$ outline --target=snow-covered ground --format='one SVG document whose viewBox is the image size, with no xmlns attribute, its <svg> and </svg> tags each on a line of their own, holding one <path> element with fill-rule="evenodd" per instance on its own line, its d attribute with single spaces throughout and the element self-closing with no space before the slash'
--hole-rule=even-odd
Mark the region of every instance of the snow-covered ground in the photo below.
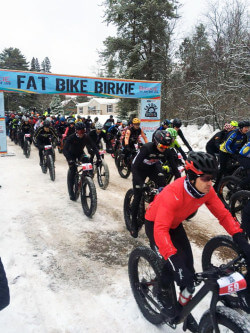
<svg viewBox="0 0 250 333">
<path fill-rule="evenodd" d="M 105 157 L 110 169 L 110 184 L 105 192 L 97 187 L 98 201 L 97 212 L 91 220 L 83 214 L 80 202 L 69 201 L 66 183 L 67 165 L 63 155 L 56 153 L 56 179 L 53 183 L 47 174 L 43 174 L 39 166 L 38 152 L 33 146 L 30 159 L 26 159 L 20 148 L 8 140 L 8 152 L 16 155 L 0 157 L 0 195 L 1 213 L 0 224 L 1 228 L 0 253 L 8 278 L 11 297 L 10 305 L 0 313 L 0 331 L 6 333 L 49 333 L 122 332 L 126 333 L 155 332 L 173 332 L 168 326 L 156 327 L 147 322 L 140 312 L 133 297 L 130 289 L 127 271 L 127 263 L 129 254 L 136 245 L 147 242 L 142 230 L 137 240 L 132 239 L 125 228 L 123 218 L 123 201 L 125 193 L 131 186 L 131 176 L 127 179 L 121 179 L 110 155 Z M 226 233 L 204 206 L 197 214 L 190 222 L 192 233 L 211 235 Z M 207 125 L 199 130 L 193 125 L 183 129 L 184 134 L 195 150 L 203 150 L 206 140 L 213 134 Z M 201 249 L 194 240 L 192 243 L 197 271 L 201 270 L 200 260 Z M 208 297 L 193 312 L 198 321 L 202 314 L 208 307 Z M 180 325 L 174 332 L 183 332 Z"/>
</svg>

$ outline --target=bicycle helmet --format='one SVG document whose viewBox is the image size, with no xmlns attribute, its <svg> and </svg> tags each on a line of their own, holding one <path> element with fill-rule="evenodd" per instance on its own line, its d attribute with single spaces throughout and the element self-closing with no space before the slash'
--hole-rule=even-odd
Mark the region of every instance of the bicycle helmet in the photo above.
<svg viewBox="0 0 250 333">
<path fill-rule="evenodd" d="M 133 118 L 132 123 L 135 124 L 140 124 L 140 119 L 138 118 Z"/>
<path fill-rule="evenodd" d="M 185 167 L 186 171 L 191 171 L 197 175 L 206 174 L 210 174 L 214 175 L 217 173 L 218 169 L 218 165 L 216 159 L 211 155 L 207 153 L 203 152 L 198 152 L 190 151 L 187 158 Z"/>
<path fill-rule="evenodd" d="M 246 120 L 244 121 L 242 121 L 238 123 L 239 130 L 240 129 L 242 129 L 244 127 L 249 127 L 250 126 L 250 122 Z"/>
<path fill-rule="evenodd" d="M 156 132 L 154 136 L 154 140 L 156 145 L 161 144 L 165 146 L 170 146 L 171 142 L 172 142 L 172 138 L 170 133 L 169 133 L 164 130 L 160 130 L 156 131 Z"/>
<path fill-rule="evenodd" d="M 103 129 L 103 125 L 99 122 L 98 121 L 95 125 L 96 130 L 102 130 Z"/>
<path fill-rule="evenodd" d="M 60 122 L 65 122 L 65 118 L 64 117 L 60 117 Z"/>
<path fill-rule="evenodd" d="M 170 133 L 171 137 L 175 140 L 178 135 L 177 131 L 173 128 L 169 128 L 165 130 L 167 131 L 165 132 Z"/>
<path fill-rule="evenodd" d="M 238 127 L 238 122 L 233 120 L 233 121 L 230 122 L 230 125 L 234 127 Z"/>
<path fill-rule="evenodd" d="M 69 121 L 68 119 L 68 124 L 75 124 L 75 123 L 74 119 L 70 119 Z"/>
<path fill-rule="evenodd" d="M 16 120 L 19 120 L 19 116 L 17 114 L 15 117 Z"/>
<path fill-rule="evenodd" d="M 123 125 L 127 126 L 128 124 L 127 120 L 122 120 L 122 125 Z"/>
<path fill-rule="evenodd" d="M 117 123 L 121 123 L 121 120 L 118 118 L 116 122 Z"/>
<path fill-rule="evenodd" d="M 173 120 L 173 127 L 175 127 L 180 128 L 182 125 L 182 123 L 180 119 L 176 118 Z"/>
<path fill-rule="evenodd" d="M 26 117 L 23 117 L 22 121 L 23 119 L 23 122 L 28 122 L 30 120 Z"/>
<path fill-rule="evenodd" d="M 225 123 L 224 128 L 224 130 L 229 131 L 235 130 L 234 129 L 234 125 L 233 127 L 230 122 L 230 125 L 229 123 Z"/>
<path fill-rule="evenodd" d="M 50 127 L 50 121 L 49 120 L 45 120 L 43 123 L 43 127 Z"/>
<path fill-rule="evenodd" d="M 82 122 L 77 122 L 75 126 L 75 130 L 77 131 L 84 130 L 86 129 L 86 125 Z"/>
<path fill-rule="evenodd" d="M 171 124 L 170 120 L 166 119 L 163 121 L 163 125 L 167 125 L 167 126 Z"/>
</svg>

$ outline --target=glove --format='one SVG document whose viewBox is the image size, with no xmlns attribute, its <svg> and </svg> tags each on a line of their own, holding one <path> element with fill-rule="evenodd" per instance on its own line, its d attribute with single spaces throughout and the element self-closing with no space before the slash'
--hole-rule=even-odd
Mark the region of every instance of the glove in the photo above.
<svg viewBox="0 0 250 333">
<path fill-rule="evenodd" d="M 162 169 L 168 173 L 170 170 L 169 166 L 168 165 L 164 165 L 163 164 Z"/>
<path fill-rule="evenodd" d="M 250 267 L 250 244 L 249 246 L 248 242 L 243 233 L 239 232 L 233 235 L 233 241 L 237 244 L 240 249 L 244 254 L 246 258 L 247 266 Z"/>
<path fill-rule="evenodd" d="M 187 268 L 183 258 L 182 257 L 179 253 L 176 253 L 168 258 L 167 260 L 167 264 L 172 271 L 174 275 L 174 278 L 177 284 L 181 287 L 186 287 L 193 288 L 194 284 L 194 274 Z"/>
</svg>

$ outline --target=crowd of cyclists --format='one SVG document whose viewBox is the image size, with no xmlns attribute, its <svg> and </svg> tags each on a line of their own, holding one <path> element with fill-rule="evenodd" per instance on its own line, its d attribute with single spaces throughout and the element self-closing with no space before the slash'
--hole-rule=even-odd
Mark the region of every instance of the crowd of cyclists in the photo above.
<svg viewBox="0 0 250 333">
<path fill-rule="evenodd" d="M 129 231 L 132 237 L 137 238 L 139 230 L 138 222 L 138 211 L 144 188 L 146 178 L 152 180 L 160 192 L 149 205 L 146 212 L 145 227 L 151 248 L 159 253 L 165 260 L 159 296 L 164 308 L 169 308 L 169 318 L 175 316 L 169 303 L 164 295 L 169 283 L 169 279 L 174 279 L 182 290 L 186 287 L 193 288 L 194 265 L 192 252 L 188 238 L 182 225 L 184 220 L 204 203 L 215 216 L 240 247 L 250 262 L 250 248 L 243 234 L 243 230 L 224 206 L 216 195 L 221 181 L 225 175 L 229 175 L 239 165 L 247 172 L 238 185 L 243 189 L 250 189 L 250 138 L 246 135 L 250 128 L 250 122 L 246 120 L 238 122 L 234 121 L 225 124 L 223 130 L 217 132 L 206 144 L 206 152 L 194 152 L 181 130 L 182 123 L 180 119 L 164 120 L 159 128 L 153 134 L 149 143 L 146 135 L 140 126 L 140 118 L 134 118 L 128 121 L 119 119 L 115 121 L 112 115 L 102 125 L 97 116 L 92 122 L 90 115 L 86 118 L 70 116 L 69 117 L 48 115 L 36 115 L 17 113 L 6 113 L 6 120 L 7 133 L 11 140 L 23 147 L 23 139 L 25 134 L 30 134 L 30 141 L 38 148 L 40 165 L 42 164 L 42 148 L 53 141 L 64 155 L 69 166 L 68 179 L 68 188 L 70 200 L 75 200 L 73 188 L 76 171 L 76 161 L 93 163 L 94 156 L 98 163 L 102 163 L 99 153 L 104 141 L 106 145 L 106 151 L 114 156 L 122 155 L 125 164 L 131 164 L 133 191 L 133 201 L 131 207 L 131 227 Z M 198 326 L 191 314 L 188 317 L 187 328 L 193 332 L 198 332 Z M 245 218 L 250 224 L 250 200 L 244 208 Z M 181 155 L 186 174 L 183 178 L 177 155 Z M 166 174 L 171 172 L 176 180 L 168 186 L 166 179 Z M 177 140 L 179 135 L 188 151 L 186 154 Z"/>
</svg>

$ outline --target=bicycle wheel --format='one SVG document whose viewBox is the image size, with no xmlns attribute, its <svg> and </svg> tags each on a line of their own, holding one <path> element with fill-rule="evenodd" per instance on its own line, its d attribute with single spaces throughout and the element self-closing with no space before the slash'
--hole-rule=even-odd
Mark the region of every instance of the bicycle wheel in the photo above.
<svg viewBox="0 0 250 333">
<path fill-rule="evenodd" d="M 241 179 L 236 177 L 230 176 L 226 176 L 228 177 L 224 177 L 219 184 L 218 189 L 218 195 L 221 200 L 227 209 L 229 209 L 229 202 L 232 195 L 236 192 L 240 190 L 239 186 L 240 180 Z"/>
<path fill-rule="evenodd" d="M 242 190 L 241 190 L 232 195 L 231 199 L 230 200 L 230 205 L 229 209 L 232 215 L 237 219 L 239 223 L 242 223 L 242 211 L 245 206 L 250 199 L 250 191 Z"/>
<path fill-rule="evenodd" d="M 86 216 L 91 217 L 95 214 L 97 206 L 97 198 L 96 189 L 93 181 L 91 177 L 87 176 L 83 176 L 82 178 L 81 189 L 81 202 L 83 210 Z"/>
<path fill-rule="evenodd" d="M 224 307 L 220 306 L 216 307 L 216 313 L 215 313 L 219 328 L 220 333 L 226 332 L 239 333 L 243 333 L 250 332 L 249 326 L 249 322 L 242 316 L 237 312 L 234 310 Z M 214 332 L 212 323 L 210 309 L 203 314 L 203 315 L 200 321 L 199 326 L 199 333 L 209 333 Z"/>
<path fill-rule="evenodd" d="M 132 204 L 134 197 L 133 189 L 131 188 L 126 192 L 124 200 L 123 209 L 124 218 L 126 227 L 129 232 L 131 231 L 132 219 Z M 143 193 L 138 209 L 137 222 L 139 230 L 140 230 L 144 223 L 145 219 L 144 217 L 145 213 L 144 195 Z"/>
<path fill-rule="evenodd" d="M 239 256 L 240 252 L 238 248 L 230 236 L 224 235 L 214 237 L 207 242 L 203 250 L 202 255 L 202 267 L 204 271 L 215 267 L 219 267 L 220 265 L 225 264 Z M 226 305 L 232 308 L 242 308 L 241 296 L 238 293 L 233 294 L 221 296 L 220 300 Z M 243 274 L 247 272 L 242 271 Z"/>
<path fill-rule="evenodd" d="M 43 162 L 41 166 L 42 172 L 46 174 L 47 172 L 47 158 L 45 154 L 43 154 Z"/>
<path fill-rule="evenodd" d="M 50 153 L 47 157 L 47 163 L 49 171 L 50 177 L 51 180 L 54 181 L 55 181 L 55 168 L 53 158 L 51 154 Z"/>
<path fill-rule="evenodd" d="M 24 143 L 24 147 L 25 157 L 28 158 L 30 157 L 31 148 L 30 143 L 28 140 L 25 140 Z"/>
<path fill-rule="evenodd" d="M 155 252 L 150 249 L 146 247 L 138 247 L 132 251 L 129 258 L 128 267 L 129 278 L 132 291 L 135 299 L 142 313 L 147 320 L 153 324 L 158 325 L 162 324 L 164 322 L 164 318 L 161 313 L 161 306 L 157 298 L 157 293 L 159 289 L 158 283 L 161 273 L 162 267 L 162 263 L 160 259 Z"/>
<path fill-rule="evenodd" d="M 130 165 L 127 164 L 124 159 L 124 154 L 119 154 L 117 158 L 117 162 L 116 164 L 118 171 L 119 175 L 123 178 L 128 178 L 131 172 L 131 168 Z"/>
<path fill-rule="evenodd" d="M 107 164 L 103 159 L 102 162 L 98 167 L 97 165 L 97 178 L 99 186 L 104 190 L 108 187 L 109 181 L 109 169 Z"/>
<path fill-rule="evenodd" d="M 246 175 L 246 169 L 243 169 L 245 168 L 241 166 L 239 167 L 233 172 L 232 176 L 237 177 L 241 179 L 243 179 Z"/>
</svg>

